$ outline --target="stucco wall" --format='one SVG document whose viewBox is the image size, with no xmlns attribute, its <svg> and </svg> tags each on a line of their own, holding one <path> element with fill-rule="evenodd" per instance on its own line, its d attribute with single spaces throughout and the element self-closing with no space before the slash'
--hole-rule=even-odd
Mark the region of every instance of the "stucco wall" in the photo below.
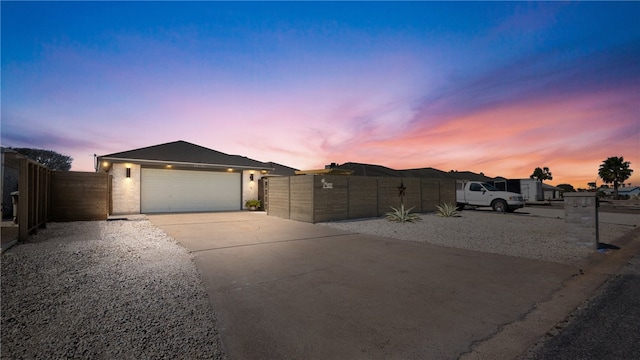
<svg viewBox="0 0 640 360">
<path fill-rule="evenodd" d="M 244 203 L 248 200 L 258 199 L 258 180 L 261 179 L 262 175 L 259 170 L 244 170 L 242 174 L 242 203 L 241 205 L 244 209 Z M 251 175 L 253 175 L 253 182 L 251 179 Z"/>
<path fill-rule="evenodd" d="M 113 215 L 136 214 L 140 213 L 140 199 L 141 167 L 137 164 L 114 163 L 108 174 L 113 176 L 112 187 L 112 193 Z M 126 178 L 126 168 L 131 167 L 131 174 L 130 178 Z"/>
</svg>

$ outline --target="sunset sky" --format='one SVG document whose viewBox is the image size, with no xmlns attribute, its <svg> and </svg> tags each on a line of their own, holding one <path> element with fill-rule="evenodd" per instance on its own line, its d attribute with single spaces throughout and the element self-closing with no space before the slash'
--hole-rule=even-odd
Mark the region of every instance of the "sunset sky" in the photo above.
<svg viewBox="0 0 640 360">
<path fill-rule="evenodd" d="M 300 169 L 322 168 L 327 163 L 361 162 L 399 169 L 433 167 L 442 170 L 465 170 L 512 178 L 528 178 L 535 167 L 549 167 L 554 177 L 550 184 L 569 183 L 580 188 L 597 179 L 598 165 L 609 156 L 623 156 L 635 171 L 629 182 L 640 186 L 640 2 L 547 2 L 397 2 L 258 2 L 200 2 L 184 3 L 162 2 L 1 2 L 1 146 L 51 149 L 74 158 L 72 171 L 93 171 L 94 154 L 102 155 L 179 140 L 262 161 L 272 161 Z"/>
</svg>

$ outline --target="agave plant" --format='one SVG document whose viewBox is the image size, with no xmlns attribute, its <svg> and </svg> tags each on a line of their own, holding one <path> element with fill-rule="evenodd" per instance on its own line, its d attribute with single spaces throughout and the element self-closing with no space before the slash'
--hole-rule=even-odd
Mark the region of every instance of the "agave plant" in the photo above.
<svg viewBox="0 0 640 360">
<path fill-rule="evenodd" d="M 412 222 L 422 220 L 417 214 L 410 212 L 414 207 L 407 209 L 404 208 L 404 204 L 401 204 L 399 209 L 392 207 L 390 208 L 394 210 L 385 214 L 387 220 L 392 221 L 404 223 L 405 222 Z"/>
<path fill-rule="evenodd" d="M 457 206 L 450 203 L 445 203 L 440 206 L 436 206 L 437 208 L 437 215 L 443 217 L 459 217 L 460 215 L 457 209 Z"/>
</svg>

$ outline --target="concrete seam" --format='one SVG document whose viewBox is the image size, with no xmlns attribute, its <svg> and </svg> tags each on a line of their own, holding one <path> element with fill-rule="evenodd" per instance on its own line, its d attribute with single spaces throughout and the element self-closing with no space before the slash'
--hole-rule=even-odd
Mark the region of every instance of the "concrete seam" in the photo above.
<svg viewBox="0 0 640 360">
<path fill-rule="evenodd" d="M 329 238 L 345 236 L 353 236 L 358 234 L 352 233 L 345 233 L 341 234 L 322 236 L 316 237 L 302 238 L 283 240 L 273 241 L 269 242 L 255 243 L 236 245 L 233 246 L 219 247 L 207 249 L 193 250 L 190 252 L 195 253 L 202 252 L 204 251 L 221 250 L 234 248 L 245 247 L 260 245 L 267 245 L 277 243 L 281 243 L 311 240 Z"/>
</svg>

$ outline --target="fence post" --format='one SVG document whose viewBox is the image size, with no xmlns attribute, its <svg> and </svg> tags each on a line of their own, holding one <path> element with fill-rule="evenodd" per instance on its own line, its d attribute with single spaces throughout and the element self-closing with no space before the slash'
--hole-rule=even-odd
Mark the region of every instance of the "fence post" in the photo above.
<svg viewBox="0 0 640 360">
<path fill-rule="evenodd" d="M 28 231 L 29 226 L 28 221 L 29 214 L 28 212 L 29 198 L 28 183 L 29 185 L 28 176 L 28 160 L 20 158 L 19 161 L 19 179 L 18 188 L 19 192 L 18 199 L 18 212 L 17 216 L 18 220 L 18 240 L 22 242 L 28 239 Z"/>
</svg>

